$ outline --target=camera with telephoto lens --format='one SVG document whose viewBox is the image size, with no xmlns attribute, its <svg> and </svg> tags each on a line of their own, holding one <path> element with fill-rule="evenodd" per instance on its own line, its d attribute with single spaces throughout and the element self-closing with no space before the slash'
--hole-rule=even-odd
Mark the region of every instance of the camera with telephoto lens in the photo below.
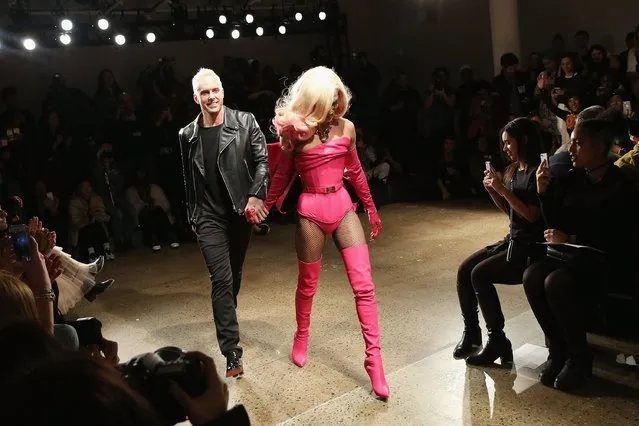
<svg viewBox="0 0 639 426">
<path fill-rule="evenodd" d="M 164 347 L 153 352 L 136 356 L 127 362 L 118 365 L 118 369 L 130 387 L 144 397 L 168 424 L 173 424 L 184 422 L 187 417 L 183 407 L 178 403 L 169 391 L 171 381 L 176 383 L 184 392 L 193 398 L 200 396 L 206 391 L 207 386 L 206 373 L 203 363 L 198 359 L 188 354 L 176 347 Z"/>
</svg>

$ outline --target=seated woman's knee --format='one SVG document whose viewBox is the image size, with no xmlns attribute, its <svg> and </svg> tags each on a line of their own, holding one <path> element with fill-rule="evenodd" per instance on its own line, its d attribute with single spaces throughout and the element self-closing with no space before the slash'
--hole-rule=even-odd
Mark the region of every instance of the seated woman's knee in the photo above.
<svg viewBox="0 0 639 426">
<path fill-rule="evenodd" d="M 548 274 L 544 281 L 544 285 L 545 291 L 549 298 L 551 299 L 560 297 L 565 294 L 568 289 L 572 287 L 573 281 L 573 274 L 566 269 L 559 269 Z"/>
</svg>

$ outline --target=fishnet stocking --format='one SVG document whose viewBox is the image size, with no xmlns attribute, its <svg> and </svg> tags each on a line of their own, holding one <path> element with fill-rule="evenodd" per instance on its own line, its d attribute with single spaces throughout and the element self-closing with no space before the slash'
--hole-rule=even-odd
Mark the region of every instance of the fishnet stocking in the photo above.
<svg viewBox="0 0 639 426">
<path fill-rule="evenodd" d="M 326 238 L 324 232 L 312 221 L 300 216 L 299 219 L 296 232 L 296 248 L 298 259 L 306 263 L 313 263 L 321 258 L 325 243 Z"/>
<path fill-rule="evenodd" d="M 334 242 L 338 250 L 341 251 L 349 247 L 358 246 L 366 244 L 366 238 L 359 218 L 354 210 L 350 210 L 342 220 L 336 231 L 334 232 L 333 237 Z"/>
</svg>

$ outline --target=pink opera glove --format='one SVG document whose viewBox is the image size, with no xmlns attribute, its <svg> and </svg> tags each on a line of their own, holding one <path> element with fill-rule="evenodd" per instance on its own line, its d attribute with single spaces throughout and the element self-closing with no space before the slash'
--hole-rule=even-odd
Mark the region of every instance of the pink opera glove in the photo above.
<svg viewBox="0 0 639 426">
<path fill-rule="evenodd" d="M 347 153 L 346 162 L 346 170 L 345 175 L 353 186 L 365 210 L 366 210 L 371 228 L 371 240 L 375 241 L 379 236 L 382 230 L 382 222 L 377 212 L 364 171 L 363 170 L 356 149 L 352 149 Z"/>
<path fill-rule="evenodd" d="M 293 156 L 286 153 L 281 153 L 276 168 L 275 174 L 272 179 L 267 195 L 266 199 L 264 202 L 264 208 L 269 212 L 284 192 L 289 184 L 294 167 L 293 164 Z"/>
</svg>

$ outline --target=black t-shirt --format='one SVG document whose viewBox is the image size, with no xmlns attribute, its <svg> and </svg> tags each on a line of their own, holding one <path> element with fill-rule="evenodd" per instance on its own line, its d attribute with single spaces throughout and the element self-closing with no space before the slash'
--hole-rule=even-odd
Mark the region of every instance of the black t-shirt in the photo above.
<svg viewBox="0 0 639 426">
<path fill-rule="evenodd" d="M 525 170 L 517 170 L 512 177 L 510 184 L 510 189 L 517 198 L 527 205 L 539 205 L 536 184 L 536 173 L 537 167 L 529 167 Z M 543 238 L 544 225 L 541 216 L 535 223 L 531 223 L 519 214 L 510 206 L 510 236 L 514 239 L 524 239 L 530 241 L 541 241 Z"/>
<path fill-rule="evenodd" d="M 222 125 L 211 127 L 199 127 L 204 162 L 205 174 L 205 186 L 204 203 L 203 207 L 209 212 L 223 217 L 233 210 L 227 188 L 218 168 L 217 161 L 219 153 L 220 136 Z"/>
</svg>

